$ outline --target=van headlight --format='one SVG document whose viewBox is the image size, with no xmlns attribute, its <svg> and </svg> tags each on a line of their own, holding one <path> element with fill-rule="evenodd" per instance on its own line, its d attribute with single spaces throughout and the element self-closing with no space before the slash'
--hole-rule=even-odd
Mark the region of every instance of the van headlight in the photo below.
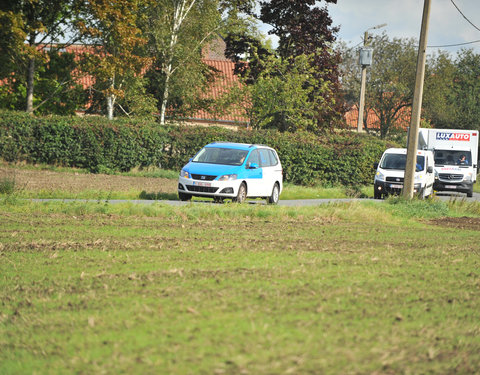
<svg viewBox="0 0 480 375">
<path fill-rule="evenodd" d="M 376 174 L 375 179 L 376 177 L 376 180 L 380 181 L 384 181 L 385 179 L 385 177 L 381 172 L 377 171 Z"/>
<path fill-rule="evenodd" d="M 188 178 L 186 179 L 190 178 L 190 176 L 189 172 L 183 169 L 182 169 L 180 173 L 180 176 L 184 178 Z"/>
<path fill-rule="evenodd" d="M 465 175 L 464 178 L 465 181 L 470 182 L 472 181 L 472 175 L 473 174 L 469 173 Z"/>
<path fill-rule="evenodd" d="M 236 180 L 237 178 L 237 174 L 226 174 L 228 175 L 223 175 L 220 177 L 219 177 L 218 181 L 229 181 Z"/>
<path fill-rule="evenodd" d="M 420 175 L 416 175 L 414 179 L 416 181 L 421 181 L 423 177 L 421 174 Z"/>
</svg>

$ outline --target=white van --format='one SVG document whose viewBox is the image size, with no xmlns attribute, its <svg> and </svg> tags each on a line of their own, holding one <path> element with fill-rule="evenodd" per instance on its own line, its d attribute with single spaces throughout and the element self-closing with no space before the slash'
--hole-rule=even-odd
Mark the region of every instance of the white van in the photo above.
<svg viewBox="0 0 480 375">
<path fill-rule="evenodd" d="M 379 163 L 375 165 L 377 169 L 374 181 L 374 199 L 380 199 L 388 195 L 396 194 L 400 194 L 404 185 L 404 177 L 407 155 L 407 148 L 390 148 L 385 151 L 382 156 Z M 422 198 L 429 197 L 433 192 L 433 187 L 435 178 L 434 169 L 434 157 L 432 151 L 422 150 L 417 150 L 416 163 L 416 170 L 414 178 L 414 192 Z"/>
<path fill-rule="evenodd" d="M 435 160 L 435 180 L 434 189 L 437 191 L 453 191 L 466 193 L 468 197 L 473 197 L 473 185 L 476 181 L 478 152 L 479 134 L 478 130 L 434 129 L 419 128 L 419 132 L 418 149 L 427 149 L 433 151 Z"/>
</svg>

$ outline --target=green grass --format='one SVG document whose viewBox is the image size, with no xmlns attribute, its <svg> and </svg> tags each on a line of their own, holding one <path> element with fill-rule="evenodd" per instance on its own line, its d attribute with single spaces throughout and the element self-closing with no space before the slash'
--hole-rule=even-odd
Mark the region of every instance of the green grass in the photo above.
<svg viewBox="0 0 480 375">
<path fill-rule="evenodd" d="M 478 203 L 406 202 L 399 199 L 377 204 L 370 202 L 298 208 L 237 204 L 184 206 L 87 203 L 0 203 L 0 374 L 36 373 L 255 374 L 312 374 L 475 373 L 480 367 L 480 274 L 479 231 L 436 226 L 427 219 L 454 216 L 480 217 Z"/>
</svg>

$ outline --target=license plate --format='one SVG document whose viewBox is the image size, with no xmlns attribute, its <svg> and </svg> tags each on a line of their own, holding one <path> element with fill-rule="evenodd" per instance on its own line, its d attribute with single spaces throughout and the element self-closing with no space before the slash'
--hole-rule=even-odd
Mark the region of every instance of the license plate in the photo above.
<svg viewBox="0 0 480 375">
<path fill-rule="evenodd" d="M 455 189 L 458 187 L 455 185 L 445 185 L 445 188 L 448 189 Z"/>
<path fill-rule="evenodd" d="M 390 187 L 396 189 L 402 189 L 403 187 L 403 185 L 395 184 L 391 184 Z"/>
<path fill-rule="evenodd" d="M 211 187 L 211 183 L 209 182 L 195 182 L 194 180 L 193 185 L 205 187 Z"/>
</svg>

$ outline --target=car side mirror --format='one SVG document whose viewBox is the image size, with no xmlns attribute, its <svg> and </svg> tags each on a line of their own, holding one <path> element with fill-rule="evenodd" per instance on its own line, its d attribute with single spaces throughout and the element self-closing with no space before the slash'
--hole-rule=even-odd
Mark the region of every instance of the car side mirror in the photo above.
<svg viewBox="0 0 480 375">
<path fill-rule="evenodd" d="M 427 173 L 433 173 L 433 167 L 432 166 L 428 166 L 427 169 Z"/>
<path fill-rule="evenodd" d="M 248 169 L 255 169 L 259 168 L 259 165 L 256 163 L 248 163 Z"/>
<path fill-rule="evenodd" d="M 189 161 L 190 162 L 194 159 L 192 158 L 190 158 Z"/>
</svg>

